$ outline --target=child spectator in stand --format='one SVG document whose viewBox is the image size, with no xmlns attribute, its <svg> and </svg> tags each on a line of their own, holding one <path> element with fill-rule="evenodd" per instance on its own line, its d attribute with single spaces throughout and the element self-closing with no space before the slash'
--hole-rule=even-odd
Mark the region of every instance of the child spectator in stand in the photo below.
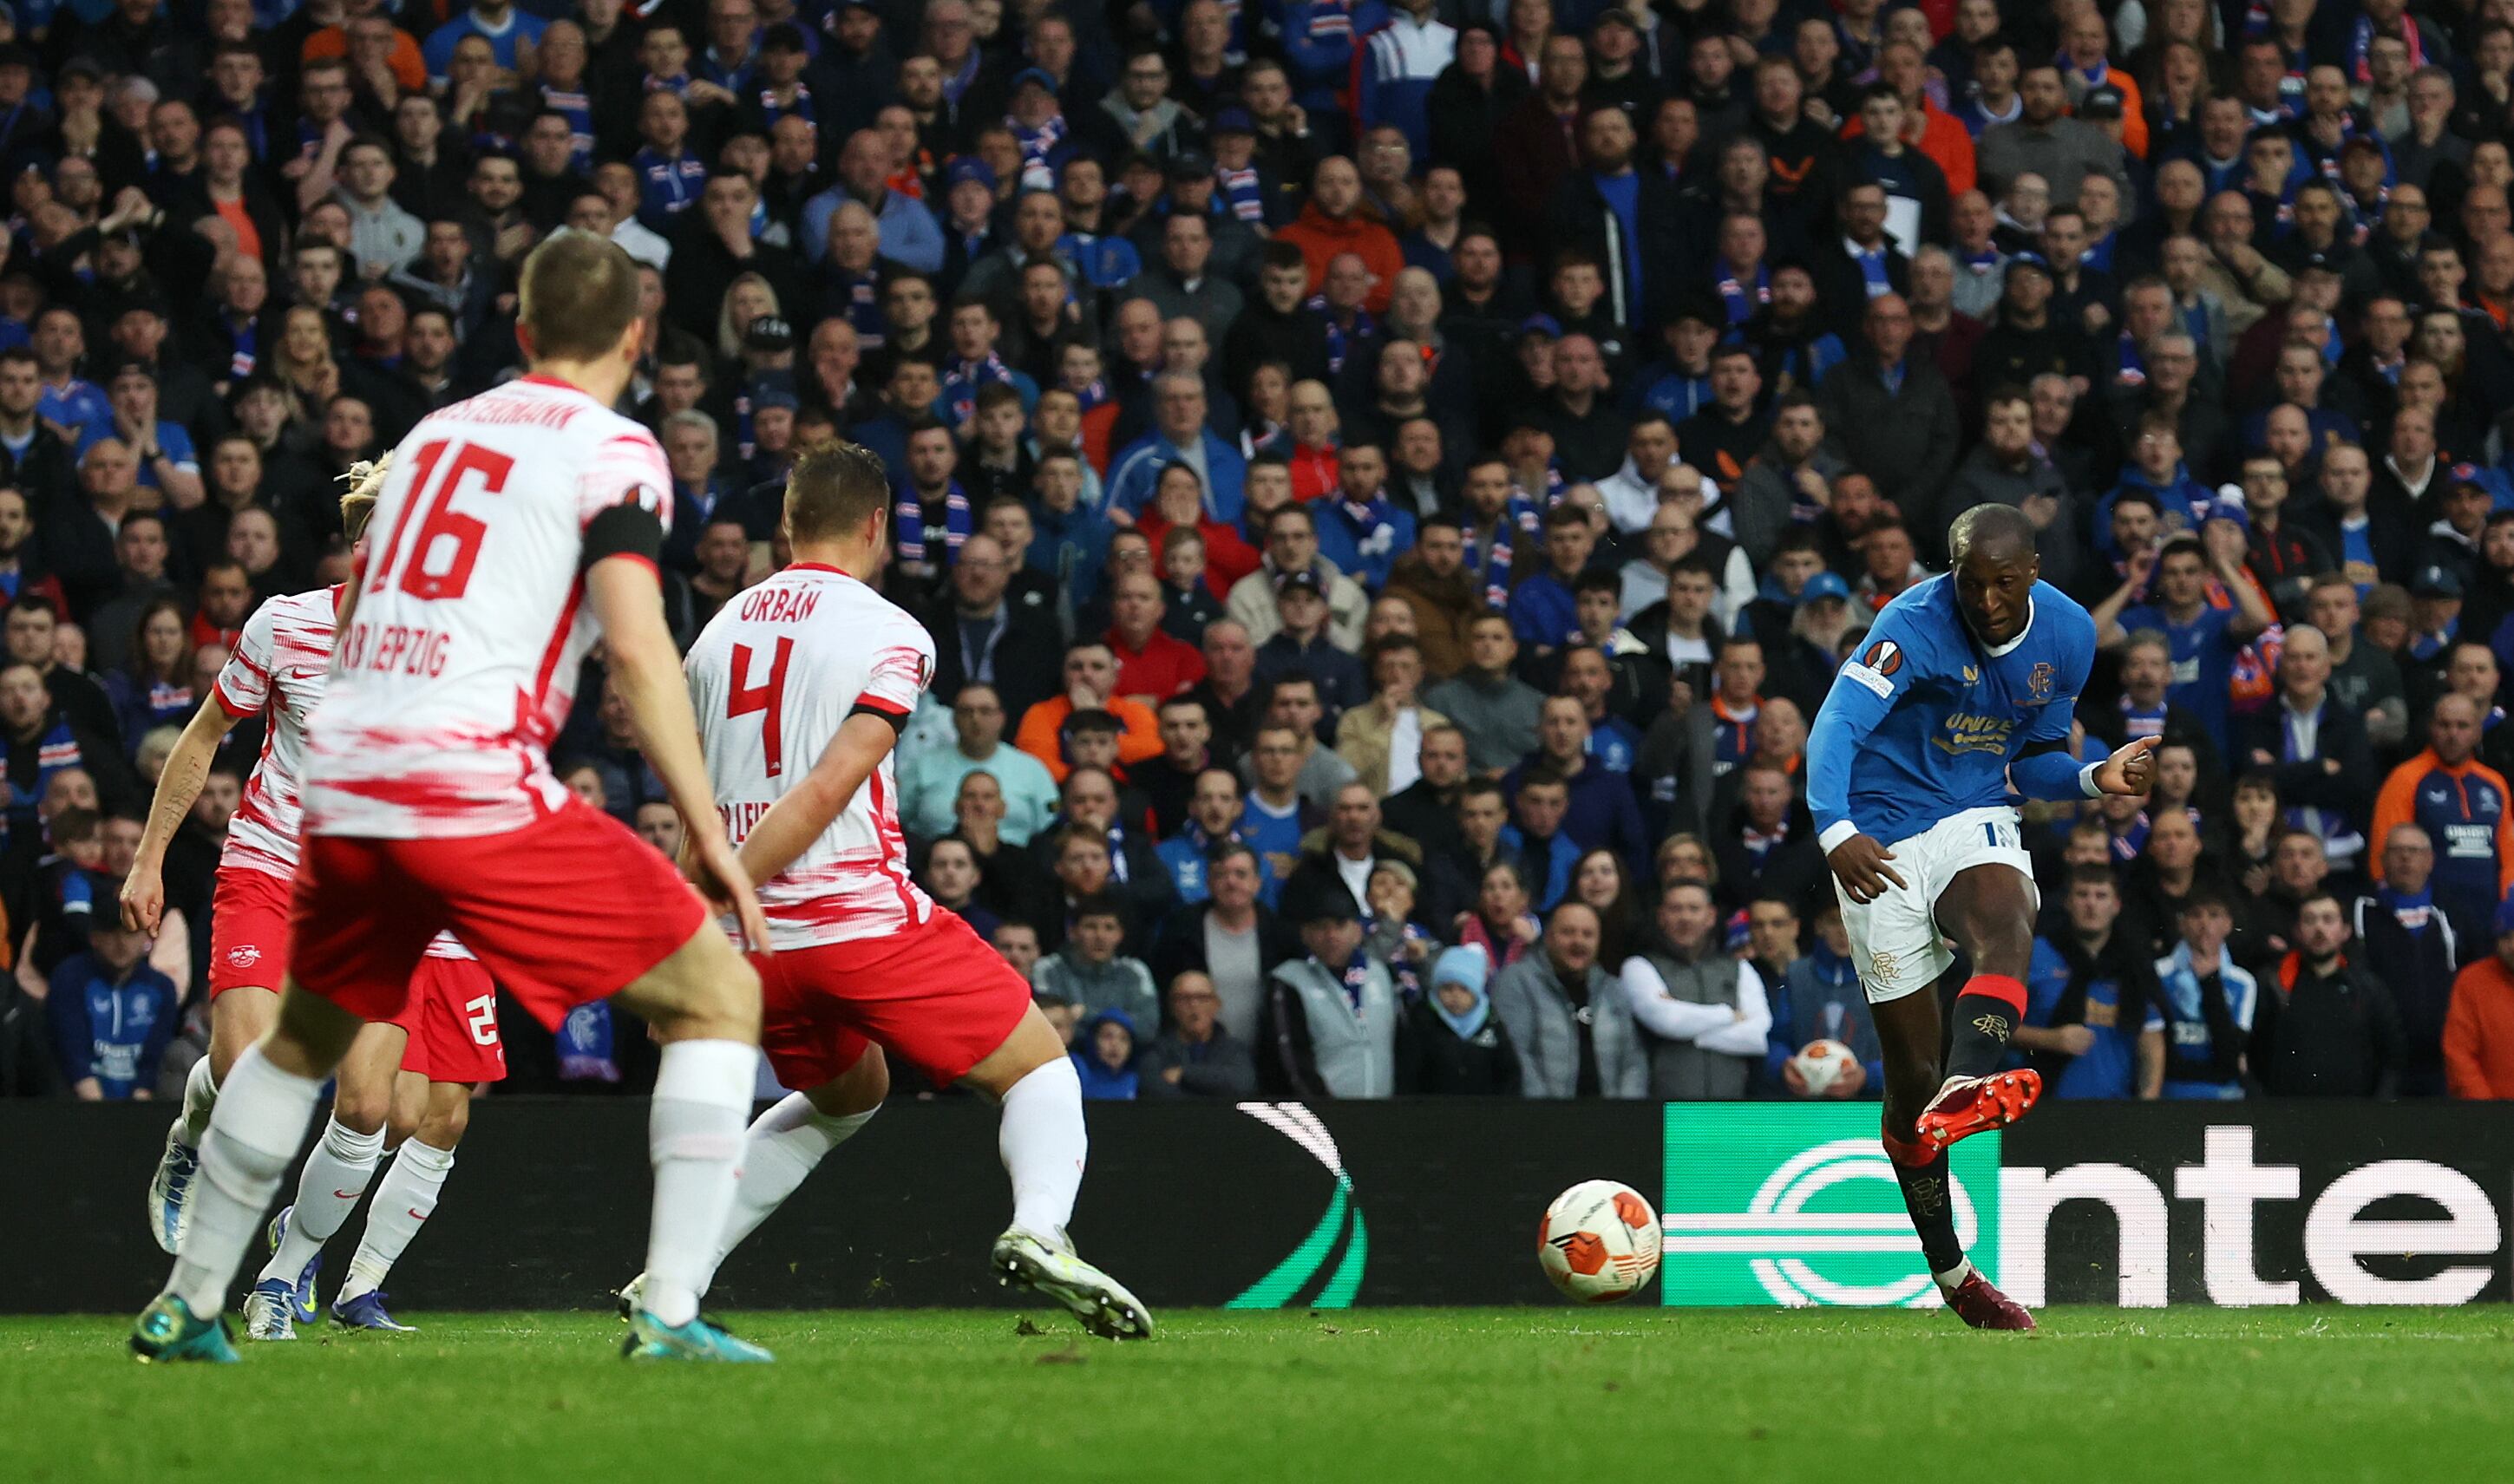
<svg viewBox="0 0 2514 1484">
<path fill-rule="evenodd" d="M 1516 1096 L 1520 1091 L 1519 1056 L 1501 1023 L 1492 1016 L 1485 983 L 1491 966 L 1480 948 L 1462 946 L 1445 949 L 1433 964 L 1430 992 L 1407 1007 L 1398 1087 L 1400 1094 Z"/>
</svg>

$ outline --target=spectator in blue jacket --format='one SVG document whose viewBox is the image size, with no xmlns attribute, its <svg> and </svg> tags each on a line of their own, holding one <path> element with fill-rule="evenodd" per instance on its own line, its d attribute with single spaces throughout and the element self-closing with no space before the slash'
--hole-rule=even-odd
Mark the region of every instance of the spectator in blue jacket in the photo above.
<svg viewBox="0 0 2514 1484">
<path fill-rule="evenodd" d="M 1540 912 L 1549 911 L 1567 895 L 1581 851 L 1563 826 L 1569 806 L 1569 783 L 1550 760 L 1540 759 L 1518 770 L 1508 785 L 1513 799 L 1512 822 L 1501 828 L 1500 856 L 1518 865 Z"/>
<path fill-rule="evenodd" d="M 1376 443 L 1348 441 L 1341 450 L 1339 468 L 1340 498 L 1318 501 L 1314 507 L 1320 555 L 1374 593 L 1387 586 L 1397 557 L 1414 547 L 1417 531 L 1415 516 L 1392 504 L 1385 493 L 1386 455 Z"/>
<path fill-rule="evenodd" d="M 170 978 L 143 963 L 146 936 L 123 929 L 116 914 L 102 914 L 91 925 L 88 950 L 65 959 L 52 974 L 46 1005 L 61 1080 L 82 1101 L 143 1101 L 153 1098 L 162 1057 L 180 1025 L 180 993 Z"/>
<path fill-rule="evenodd" d="M 1553 506 L 1543 515 L 1545 566 L 1521 580 L 1509 595 L 1508 612 L 1516 638 L 1541 656 L 1577 639 L 1580 631 L 1573 586 L 1595 550 L 1596 534 L 1584 509 L 1567 500 Z"/>
<path fill-rule="evenodd" d="M 875 215 L 881 259 L 930 274 L 940 271 L 947 248 L 941 228 L 931 212 L 921 203 L 889 186 L 884 162 L 884 146 L 878 132 L 866 128 L 849 137 L 839 152 L 837 182 L 803 202 L 799 247 L 816 267 L 829 257 L 829 223 L 842 203 L 852 199 Z"/>
<path fill-rule="evenodd" d="M 1105 510 L 1134 516 L 1154 504 L 1160 472 L 1171 462 L 1186 462 L 1204 478 L 1206 511 L 1216 522 L 1237 523 L 1243 509 L 1246 461 L 1240 451 L 1206 427 L 1207 400 L 1201 378 L 1187 372 L 1166 372 L 1155 380 L 1155 427 L 1112 457 L 1106 486 Z"/>
</svg>

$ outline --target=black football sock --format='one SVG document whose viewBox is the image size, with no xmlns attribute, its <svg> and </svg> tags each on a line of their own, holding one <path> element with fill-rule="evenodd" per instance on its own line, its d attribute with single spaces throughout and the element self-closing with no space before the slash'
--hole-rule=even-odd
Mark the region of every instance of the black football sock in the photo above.
<svg viewBox="0 0 2514 1484">
<path fill-rule="evenodd" d="M 1925 1153 L 1918 1145 L 1885 1135 L 1883 1140 L 1927 1264 L 1932 1274 L 1943 1274 L 1961 1268 L 1967 1260 L 1955 1229 L 1947 1152 Z"/>
<path fill-rule="evenodd" d="M 2007 1056 L 2013 1031 L 2021 1020 L 2027 1000 L 2023 983 L 2006 976 L 1976 974 L 1967 981 L 1954 1001 L 1947 1069 L 1949 1076 L 1983 1077 L 1995 1072 Z"/>
</svg>

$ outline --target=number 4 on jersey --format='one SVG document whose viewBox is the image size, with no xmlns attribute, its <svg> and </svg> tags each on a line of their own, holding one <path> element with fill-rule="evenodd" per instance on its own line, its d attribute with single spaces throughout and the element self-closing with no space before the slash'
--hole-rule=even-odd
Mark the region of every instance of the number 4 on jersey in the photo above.
<svg viewBox="0 0 2514 1484">
<path fill-rule="evenodd" d="M 731 668 L 734 685 L 727 699 L 726 717 L 732 719 L 764 710 L 762 748 L 766 777 L 778 778 L 782 773 L 783 694 L 794 643 L 790 636 L 777 637 L 763 684 L 750 685 L 753 652 L 750 646 L 737 644 L 733 647 Z"/>
</svg>

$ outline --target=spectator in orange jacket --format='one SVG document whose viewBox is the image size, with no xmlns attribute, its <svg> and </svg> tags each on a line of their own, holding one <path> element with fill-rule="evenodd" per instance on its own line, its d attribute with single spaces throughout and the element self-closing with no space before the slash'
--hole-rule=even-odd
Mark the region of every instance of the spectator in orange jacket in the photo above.
<svg viewBox="0 0 2514 1484">
<path fill-rule="evenodd" d="M 1121 766 L 1156 755 L 1163 750 L 1156 717 L 1151 709 L 1115 695 L 1118 664 L 1109 645 L 1099 638 L 1080 640 L 1067 648 L 1063 670 L 1065 693 L 1032 704 L 1021 719 L 1015 742 L 1017 748 L 1038 759 L 1061 784 L 1073 765 L 1064 753 L 1063 727 L 1076 710 L 1105 709 L 1123 725 L 1117 755 Z"/>
<path fill-rule="evenodd" d="M 1388 309 L 1396 278 L 1406 264 L 1395 234 L 1362 205 L 1359 174 L 1351 160 L 1332 155 L 1319 163 L 1314 174 L 1311 197 L 1298 218 L 1276 235 L 1299 247 L 1308 270 L 1310 291 L 1314 296 L 1323 288 L 1329 263 L 1340 254 L 1351 253 L 1359 258 L 1374 278 L 1363 307 L 1375 315 Z"/>
<path fill-rule="evenodd" d="M 2455 693 L 2438 699 L 2429 716 L 2430 746 L 2392 771 L 2375 801 L 2370 839 L 2388 840 L 2396 826 L 2414 822 L 2435 842 L 2437 860 L 2430 890 L 2460 937 L 2474 943 L 2484 938 L 2493 915 L 2514 884 L 2514 791 L 2504 777 L 2476 759 L 2482 725 L 2472 701 Z M 2384 877 L 2379 857 L 2369 867 L 2378 885 Z"/>
<path fill-rule="evenodd" d="M 2068 93 L 2080 116 L 2103 124 L 2118 118 L 2117 136 L 2129 155 L 2144 160 L 2148 150 L 2148 129 L 2141 91 L 2127 69 L 2112 65 L 2108 59 L 2110 40 L 2108 25 L 2101 12 L 2088 6 L 2065 26 L 2059 61 Z M 2110 97 L 2097 97 L 2110 90 Z"/>
<path fill-rule="evenodd" d="M 2443 1037 L 2448 1093 L 2454 1099 L 2514 1100 L 2514 899 L 2498 905 L 2494 916 L 2495 953 L 2465 967 L 2455 979 Z"/>
</svg>

